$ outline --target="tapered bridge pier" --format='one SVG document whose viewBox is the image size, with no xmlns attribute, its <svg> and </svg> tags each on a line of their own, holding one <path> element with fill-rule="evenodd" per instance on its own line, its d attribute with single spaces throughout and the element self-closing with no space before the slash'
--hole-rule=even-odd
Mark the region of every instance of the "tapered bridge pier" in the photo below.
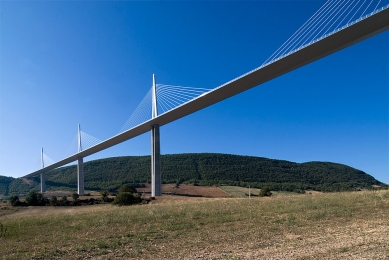
<svg viewBox="0 0 389 260">
<path fill-rule="evenodd" d="M 81 156 L 80 155 L 77 159 L 78 162 L 77 167 L 77 183 L 78 187 L 77 192 L 79 195 L 84 195 L 84 174 L 83 161 L 83 157 Z M 78 125 L 78 151 L 79 153 L 82 151 L 81 136 L 81 132 L 80 125 Z"/>
<path fill-rule="evenodd" d="M 162 196 L 161 177 L 161 171 L 160 148 L 160 133 L 158 124 L 151 125 L 151 187 L 151 196 L 153 197 L 158 196 Z M 156 118 L 158 115 L 156 89 L 156 78 L 154 73 L 153 75 L 152 98 L 152 118 Z"/>
</svg>

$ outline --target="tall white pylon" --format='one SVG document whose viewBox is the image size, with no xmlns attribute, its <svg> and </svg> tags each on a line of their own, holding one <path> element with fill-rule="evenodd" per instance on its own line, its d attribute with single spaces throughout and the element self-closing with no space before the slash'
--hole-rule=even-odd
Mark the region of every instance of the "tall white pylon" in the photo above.
<svg viewBox="0 0 389 260">
<path fill-rule="evenodd" d="M 84 175 L 83 162 L 83 158 L 82 156 L 78 156 L 77 173 L 77 180 L 78 188 L 77 193 L 80 195 L 84 195 Z M 81 137 L 81 133 L 80 124 L 78 124 L 78 152 L 80 153 L 82 150 Z"/>
<path fill-rule="evenodd" d="M 160 133 L 158 124 L 153 124 L 151 131 L 151 185 L 152 183 L 151 196 L 153 197 L 158 196 L 162 196 L 161 177 L 161 172 L 160 149 Z M 156 118 L 158 115 L 157 105 L 156 86 L 156 79 L 155 74 L 153 74 L 152 97 L 152 118 Z"/>
<path fill-rule="evenodd" d="M 157 100 L 156 83 L 156 79 L 155 74 L 153 74 L 153 78 L 152 93 L 152 118 L 153 118 L 157 117 L 158 113 L 157 104 Z"/>
<path fill-rule="evenodd" d="M 81 152 L 82 150 L 81 137 L 81 133 L 80 124 L 78 124 L 78 152 Z"/>
<path fill-rule="evenodd" d="M 41 188 L 41 193 L 44 193 L 46 191 L 45 176 L 43 172 L 40 174 Z M 43 148 L 41 148 L 41 169 L 45 168 L 44 167 L 44 161 Z"/>
</svg>

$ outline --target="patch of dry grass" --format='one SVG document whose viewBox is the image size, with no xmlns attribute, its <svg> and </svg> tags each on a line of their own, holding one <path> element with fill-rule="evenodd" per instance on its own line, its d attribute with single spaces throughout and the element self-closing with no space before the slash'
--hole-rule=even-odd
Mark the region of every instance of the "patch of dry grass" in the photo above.
<svg viewBox="0 0 389 260">
<path fill-rule="evenodd" d="M 158 202 L 152 204 L 127 207 L 104 206 L 77 208 L 67 210 L 49 210 L 53 208 L 44 206 L 39 214 L 2 216 L 0 221 L 7 229 L 6 237 L 0 239 L 0 257 L 4 259 L 79 259 L 83 258 L 106 259 L 126 259 L 130 258 L 147 259 L 191 259 L 195 258 L 216 259 L 360 259 L 386 259 L 389 255 L 389 191 L 365 191 L 363 192 L 333 193 L 313 196 L 309 195 L 282 196 L 271 198 L 233 198 L 172 200 L 171 203 Z M 45 207 L 50 211 L 45 214 Z"/>
</svg>

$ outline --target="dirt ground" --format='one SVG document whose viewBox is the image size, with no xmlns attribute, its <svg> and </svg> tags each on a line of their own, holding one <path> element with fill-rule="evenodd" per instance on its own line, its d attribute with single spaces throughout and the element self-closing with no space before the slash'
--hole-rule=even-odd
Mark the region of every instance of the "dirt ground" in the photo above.
<svg viewBox="0 0 389 260">
<path fill-rule="evenodd" d="M 230 197 L 230 195 L 217 187 L 213 186 L 196 186 L 184 184 L 180 184 L 178 188 L 174 187 L 177 185 L 173 184 L 162 184 L 162 191 L 164 194 L 179 195 L 193 196 L 212 197 Z M 151 185 L 147 183 L 145 188 L 137 188 L 138 193 L 150 193 L 151 189 Z"/>
</svg>

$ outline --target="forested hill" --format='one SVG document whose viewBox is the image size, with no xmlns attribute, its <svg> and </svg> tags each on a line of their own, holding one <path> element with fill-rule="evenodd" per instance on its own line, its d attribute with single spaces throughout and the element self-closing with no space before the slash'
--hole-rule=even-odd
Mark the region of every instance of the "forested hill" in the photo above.
<svg viewBox="0 0 389 260">
<path fill-rule="evenodd" d="M 322 191 L 334 191 L 353 190 L 361 188 L 370 188 L 374 185 L 381 185 L 383 184 L 366 173 L 348 166 L 329 162 L 317 162 L 297 163 L 281 160 L 270 159 L 258 157 L 221 154 L 200 153 L 202 154 L 184 154 L 162 155 L 162 183 L 189 183 L 197 185 L 231 185 L 259 187 L 266 185 L 271 186 L 272 190 L 278 190 L 293 191 L 305 189 L 310 189 Z M 84 163 L 85 179 L 85 189 L 94 190 L 106 189 L 111 190 L 118 189 L 122 184 L 129 183 L 136 185 L 143 183 L 150 182 L 150 156 L 124 156 L 96 160 Z M 76 165 L 54 169 L 46 174 L 47 189 L 69 189 L 76 190 L 77 186 L 76 171 Z M 8 177 L 0 177 L 0 194 L 6 195 L 27 193 L 30 189 L 39 190 L 39 178 L 37 177 L 28 181 L 20 179 L 15 179 Z"/>
</svg>

